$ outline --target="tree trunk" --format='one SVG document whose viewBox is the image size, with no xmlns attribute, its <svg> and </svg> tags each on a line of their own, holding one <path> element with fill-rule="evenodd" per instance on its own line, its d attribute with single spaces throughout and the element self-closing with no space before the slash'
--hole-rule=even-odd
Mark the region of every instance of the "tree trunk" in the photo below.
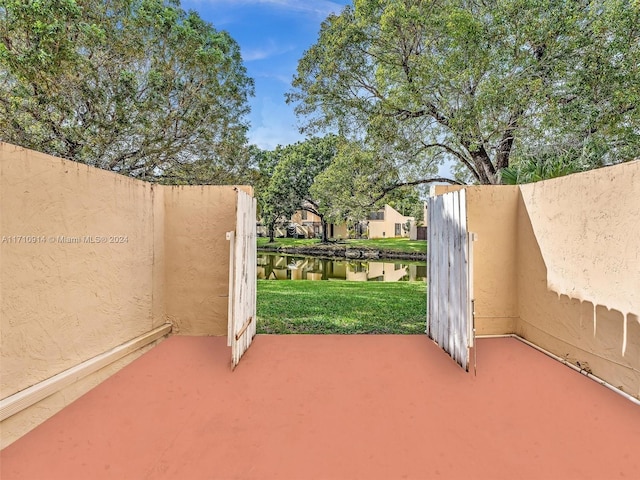
<svg viewBox="0 0 640 480">
<path fill-rule="evenodd" d="M 275 222 L 270 222 L 268 225 L 269 243 L 274 243 L 275 231 Z"/>
<path fill-rule="evenodd" d="M 321 215 L 320 220 L 321 218 L 322 228 L 322 243 L 328 243 L 328 225 L 324 218 Z"/>
</svg>

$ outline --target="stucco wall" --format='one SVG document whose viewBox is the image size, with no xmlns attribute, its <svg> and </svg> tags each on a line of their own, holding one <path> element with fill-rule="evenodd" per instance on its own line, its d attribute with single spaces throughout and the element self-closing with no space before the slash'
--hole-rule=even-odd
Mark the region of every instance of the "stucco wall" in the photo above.
<svg viewBox="0 0 640 480">
<path fill-rule="evenodd" d="M 303 217 L 303 211 L 297 209 L 291 217 L 291 222 L 296 223 L 301 225 L 307 222 L 322 222 L 319 216 L 313 213 L 307 211 L 305 220 Z"/>
<path fill-rule="evenodd" d="M 466 187 L 467 201 L 468 231 L 474 233 L 477 239 L 472 243 L 473 253 L 473 278 L 475 307 L 475 326 L 477 335 L 514 333 L 518 314 L 517 263 L 516 264 L 518 187 L 514 186 L 506 186 L 486 187 Z"/>
<path fill-rule="evenodd" d="M 349 238 L 349 233 L 348 228 L 346 223 L 342 223 L 338 224 L 328 224 L 329 232 L 334 235 L 329 235 L 333 238 L 344 239 Z"/>
<path fill-rule="evenodd" d="M 640 397 L 640 220 L 640 162 L 632 162 L 543 182 L 522 186 L 518 219 L 518 253 L 519 319 L 517 329 L 519 335 L 568 360 L 583 367 L 630 394 Z"/>
<path fill-rule="evenodd" d="M 166 270 L 165 285 L 165 311 L 168 319 L 174 327 L 174 332 L 185 335 L 226 335 L 229 268 L 229 243 L 226 239 L 226 231 L 235 230 L 236 192 L 231 186 L 198 186 L 194 187 L 167 187 L 165 194 L 165 266 Z"/>
<path fill-rule="evenodd" d="M 3 398 L 151 330 L 162 318 L 154 319 L 154 312 L 160 311 L 159 299 L 153 296 L 154 279 L 165 275 L 154 264 L 154 242 L 156 238 L 153 210 L 158 195 L 154 186 L 82 165 L 2 143 L 0 203 L 2 210 L 0 225 L 0 253 L 3 265 L 0 270 L 2 347 L 2 372 L 0 387 Z"/>
<path fill-rule="evenodd" d="M 151 184 L 0 142 L 0 400 L 10 396 L 122 344 L 169 321 L 175 322 L 175 333 L 191 335 L 226 335 L 229 245 L 225 233 L 235 229 L 236 193 L 233 187 L 168 187 Z M 1 422 L 3 446 L 23 434 L 141 353 L 135 352 Z M 237 187 L 251 193 L 251 187 Z"/>
<path fill-rule="evenodd" d="M 631 395 L 640 397 L 640 220 L 640 160 L 533 184 L 518 186 L 487 186 L 467 187 L 468 230 L 478 235 L 474 245 L 474 287 L 476 330 L 478 335 L 514 333 L 594 374 Z M 431 193 L 438 195 L 461 187 L 437 186 Z"/>
</svg>

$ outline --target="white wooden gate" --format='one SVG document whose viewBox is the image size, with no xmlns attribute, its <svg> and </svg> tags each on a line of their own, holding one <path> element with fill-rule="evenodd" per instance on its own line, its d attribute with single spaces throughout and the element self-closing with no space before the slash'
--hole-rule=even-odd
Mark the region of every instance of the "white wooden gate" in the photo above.
<svg viewBox="0 0 640 480">
<path fill-rule="evenodd" d="M 467 371 L 469 370 L 469 351 L 473 344 L 472 279 L 471 251 L 470 235 L 467 230 L 466 199 L 465 189 L 438 196 L 431 196 L 428 200 L 428 289 L 427 334 L 459 364 Z"/>
<path fill-rule="evenodd" d="M 230 242 L 229 296 L 228 307 L 228 344 L 232 349 L 232 369 L 238 364 L 243 354 L 249 347 L 256 332 L 256 266 L 257 262 L 256 251 L 256 199 L 241 190 L 236 189 L 237 193 L 236 210 L 236 231 L 227 232 L 226 237 Z"/>
</svg>

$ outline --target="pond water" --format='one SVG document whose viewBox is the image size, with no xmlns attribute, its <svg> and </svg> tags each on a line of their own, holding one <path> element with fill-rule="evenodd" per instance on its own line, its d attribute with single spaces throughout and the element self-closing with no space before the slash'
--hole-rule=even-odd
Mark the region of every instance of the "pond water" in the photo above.
<svg viewBox="0 0 640 480">
<path fill-rule="evenodd" d="M 405 281 L 426 281 L 426 262 L 396 261 L 365 261 L 345 259 L 340 260 L 268 253 L 259 253 L 257 263 L 257 278 L 273 280 L 337 280 L 360 281 L 384 281 L 388 282 Z"/>
</svg>

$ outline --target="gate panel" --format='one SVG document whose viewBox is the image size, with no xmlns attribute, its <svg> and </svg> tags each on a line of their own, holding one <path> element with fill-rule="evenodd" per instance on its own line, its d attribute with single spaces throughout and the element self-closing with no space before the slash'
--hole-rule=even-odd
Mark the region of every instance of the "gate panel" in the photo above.
<svg viewBox="0 0 640 480">
<path fill-rule="evenodd" d="M 428 199 L 428 293 L 427 334 L 459 364 L 468 371 L 469 367 L 469 349 L 472 343 L 471 276 L 469 258 L 470 250 L 466 216 L 466 194 L 464 189 Z"/>
<path fill-rule="evenodd" d="M 232 369 L 238 364 L 243 354 L 249 347 L 256 332 L 256 266 L 257 262 L 256 251 L 256 199 L 241 190 L 237 190 L 236 215 L 236 232 L 227 232 L 227 238 L 230 242 L 229 306 L 228 319 L 228 343 L 232 349 Z"/>
</svg>

